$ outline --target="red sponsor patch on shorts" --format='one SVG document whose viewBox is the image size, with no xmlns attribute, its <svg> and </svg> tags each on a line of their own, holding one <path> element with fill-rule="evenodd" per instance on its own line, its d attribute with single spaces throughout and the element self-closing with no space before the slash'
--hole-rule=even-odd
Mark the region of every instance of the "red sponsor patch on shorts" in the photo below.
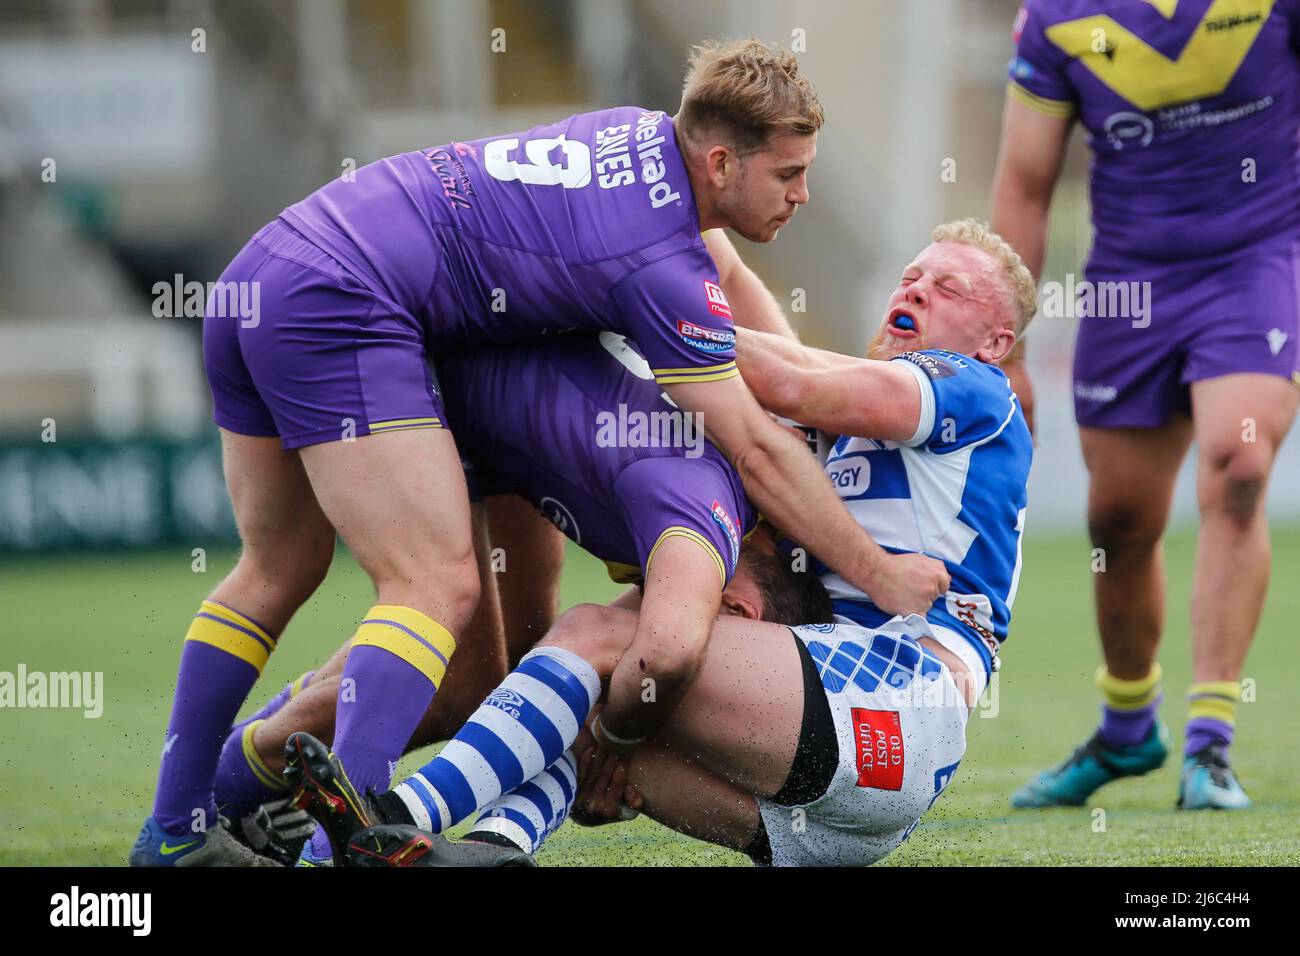
<svg viewBox="0 0 1300 956">
<path fill-rule="evenodd" d="M 723 291 L 718 285 L 705 279 L 704 284 L 709 310 L 717 315 L 730 319 L 731 315 L 729 304 Z"/>
<path fill-rule="evenodd" d="M 904 767 L 904 751 L 899 712 L 852 708 L 851 711 L 859 775 L 856 786 L 895 791 L 902 790 Z"/>
</svg>

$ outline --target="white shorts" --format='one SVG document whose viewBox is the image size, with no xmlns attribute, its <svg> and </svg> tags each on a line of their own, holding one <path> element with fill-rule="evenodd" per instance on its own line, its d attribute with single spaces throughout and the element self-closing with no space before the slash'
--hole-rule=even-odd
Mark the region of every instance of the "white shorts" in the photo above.
<svg viewBox="0 0 1300 956">
<path fill-rule="evenodd" d="M 953 778 L 965 750 L 965 733 L 969 711 L 946 665 L 917 641 L 918 636 L 932 636 L 936 626 L 915 618 L 890 621 L 875 630 L 849 623 L 803 626 L 791 629 L 816 661 L 835 727 L 840 760 L 826 794 L 805 805 L 785 806 L 760 797 L 758 803 L 772 852 L 772 863 L 779 866 L 864 865 L 876 862 L 901 845 L 920 818 Z"/>
</svg>

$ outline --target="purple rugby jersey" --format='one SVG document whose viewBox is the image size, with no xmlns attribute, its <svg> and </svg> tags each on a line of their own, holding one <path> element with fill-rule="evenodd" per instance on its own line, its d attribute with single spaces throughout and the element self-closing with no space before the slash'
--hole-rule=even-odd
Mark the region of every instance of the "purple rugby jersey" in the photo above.
<svg viewBox="0 0 1300 956">
<path fill-rule="evenodd" d="M 1077 115 L 1086 130 L 1093 157 L 1090 187 L 1095 240 L 1091 263 L 1100 267 L 1137 261 L 1174 262 L 1220 255 L 1273 237 L 1294 237 L 1300 229 L 1300 2 L 1296 0 L 1027 0 L 1016 22 L 1017 55 L 1010 65 L 1010 96 L 1048 115 Z"/>
<path fill-rule="evenodd" d="M 715 381 L 736 376 L 734 324 L 712 260 L 702 240 L 695 203 L 670 116 L 662 112 L 623 107 L 580 115 L 526 132 L 392 156 L 328 184 L 260 230 L 221 274 L 220 289 L 257 288 L 260 307 L 254 321 L 235 321 L 213 295 L 204 318 L 204 359 L 218 425 L 240 434 L 278 436 L 286 448 L 396 430 L 444 427 L 442 406 L 428 379 L 425 359 L 451 348 L 499 343 L 570 330 L 611 331 L 635 341 L 661 384 Z"/>
<path fill-rule="evenodd" d="M 1016 56 L 1010 64 L 1009 96 L 1047 115 L 1079 117 L 1093 154 L 1090 187 L 1094 239 L 1077 308 L 1079 323 L 1073 374 L 1076 419 L 1088 427 L 1158 427 L 1175 414 L 1190 414 L 1190 386 L 1197 381 L 1238 373 L 1267 374 L 1300 383 L 1300 31 L 1300 0 L 1027 0 L 1015 22 Z"/>
<path fill-rule="evenodd" d="M 673 406 L 653 380 L 649 367 L 621 336 L 608 332 L 598 335 L 574 334 L 510 345 L 485 347 L 444 354 L 438 363 L 439 388 L 461 453 L 467 459 L 474 496 L 511 491 L 530 501 L 570 539 L 607 564 L 615 581 L 639 580 L 658 541 L 676 534 L 700 542 L 714 559 L 724 585 L 734 573 L 742 540 L 758 518 L 734 469 L 688 416 Z"/>
<path fill-rule="evenodd" d="M 715 267 L 701 237 L 697 211 L 671 118 L 662 112 L 624 106 L 570 117 L 532 130 L 393 156 L 357 170 L 355 181 L 336 180 L 281 213 L 284 220 L 370 286 L 386 295 L 417 319 L 431 355 L 451 347 L 501 342 L 573 329 L 614 331 L 635 340 L 661 382 L 705 380 L 734 374 L 734 330 Z"/>
</svg>

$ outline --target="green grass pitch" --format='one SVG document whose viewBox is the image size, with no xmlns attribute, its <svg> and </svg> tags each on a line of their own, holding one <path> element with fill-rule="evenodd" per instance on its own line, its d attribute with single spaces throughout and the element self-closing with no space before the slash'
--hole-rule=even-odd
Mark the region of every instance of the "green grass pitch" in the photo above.
<svg viewBox="0 0 1300 956">
<path fill-rule="evenodd" d="M 1244 674 L 1255 681 L 1255 701 L 1241 706 L 1233 761 L 1256 807 L 1243 813 L 1175 813 L 1178 752 L 1161 771 L 1101 789 L 1089 807 L 1038 812 L 1010 811 L 1007 797 L 1032 774 L 1058 760 L 1092 731 L 1099 699 L 1090 678 L 1100 658 L 1092 623 L 1089 548 L 1080 535 L 1030 536 L 1024 546 L 1024 571 L 994 717 L 973 716 L 968 751 L 955 781 L 907 842 L 885 865 L 1091 864 L 1096 865 L 1271 865 L 1300 863 L 1300 743 L 1295 708 L 1300 689 L 1300 528 L 1275 530 L 1273 579 L 1260 631 Z M 59 710 L 0 709 L 0 865 L 121 865 L 149 805 L 183 630 L 198 603 L 230 564 L 233 554 L 208 554 L 208 573 L 194 574 L 188 548 L 176 552 L 6 559 L 0 563 L 0 605 L 5 611 L 0 670 L 103 671 L 105 704 L 99 720 Z M 645 819 L 591 830 L 567 823 L 540 855 L 543 865 L 747 865 L 740 855 L 688 840 Z M 250 701 L 250 711 L 288 680 L 336 649 L 370 601 L 369 584 L 351 560 L 341 555 L 323 589 L 293 622 Z M 1166 672 L 1163 714 L 1180 749 L 1189 669 L 1188 604 L 1194 538 L 1185 531 L 1168 540 L 1170 592 L 1168 630 L 1161 658 Z M 565 574 L 565 603 L 606 599 L 616 592 L 594 560 L 573 550 Z"/>
</svg>

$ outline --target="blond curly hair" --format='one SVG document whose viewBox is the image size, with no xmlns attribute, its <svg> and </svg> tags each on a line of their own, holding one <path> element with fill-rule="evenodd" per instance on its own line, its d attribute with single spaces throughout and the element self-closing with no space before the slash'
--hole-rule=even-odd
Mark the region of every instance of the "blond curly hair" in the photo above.
<svg viewBox="0 0 1300 956">
<path fill-rule="evenodd" d="M 973 246 L 989 254 L 998 261 L 1016 320 L 1014 330 L 1017 337 L 1022 336 L 1037 311 L 1037 290 L 1032 274 L 1012 245 L 986 224 L 971 217 L 937 226 L 932 233 L 932 242 L 952 242 Z"/>
</svg>

